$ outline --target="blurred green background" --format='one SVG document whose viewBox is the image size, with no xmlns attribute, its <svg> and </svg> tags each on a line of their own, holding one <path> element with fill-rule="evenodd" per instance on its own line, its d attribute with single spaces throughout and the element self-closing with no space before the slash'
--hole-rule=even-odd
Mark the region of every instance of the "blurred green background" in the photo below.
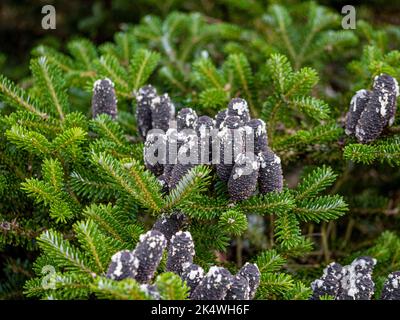
<svg viewBox="0 0 400 320">
<path fill-rule="evenodd" d="M 22 79 L 28 72 L 28 65 L 31 49 L 39 43 L 46 44 L 62 49 L 65 41 L 79 35 L 92 39 L 96 44 L 111 40 L 115 32 L 126 28 L 128 24 L 138 23 L 143 17 L 150 14 L 164 17 L 172 11 L 192 12 L 197 11 L 215 19 L 232 22 L 247 26 L 251 26 L 253 22 L 249 17 L 258 15 L 272 3 L 289 4 L 300 2 L 291 0 L 284 1 L 226 0 L 167 0 L 163 1 L 155 0 L 89 0 L 81 1 L 73 0 L 69 1 L 33 0 L 1 0 L 0 5 L 0 65 L 1 71 L 13 80 Z M 363 18 L 374 24 L 379 25 L 385 24 L 400 25 L 400 1 L 370 0 L 352 3 L 357 9 L 357 18 Z M 41 28 L 41 21 L 44 16 L 41 12 L 42 7 L 47 4 L 55 5 L 57 15 L 57 25 L 55 30 L 45 30 Z M 316 2 L 332 7 L 339 12 L 343 6 L 351 3 L 345 0 L 321 0 Z"/>
</svg>

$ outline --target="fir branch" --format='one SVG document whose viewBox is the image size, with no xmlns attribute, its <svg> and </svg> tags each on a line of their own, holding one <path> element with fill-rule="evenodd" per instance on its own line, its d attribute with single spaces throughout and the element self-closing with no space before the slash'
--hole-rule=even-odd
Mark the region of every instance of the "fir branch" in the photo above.
<svg viewBox="0 0 400 320">
<path fill-rule="evenodd" d="M 31 69 L 37 86 L 44 89 L 38 99 L 43 102 L 44 105 L 46 105 L 46 109 L 51 112 L 54 105 L 55 110 L 62 122 L 64 120 L 65 114 L 69 109 L 68 98 L 65 88 L 65 86 L 61 72 L 56 65 L 53 65 L 48 62 L 47 58 L 43 56 L 31 62 Z"/>
<path fill-rule="evenodd" d="M 251 197 L 248 199 L 239 203 L 237 206 L 242 212 L 260 214 L 260 215 L 284 213 L 292 209 L 294 205 L 294 200 L 289 192 L 273 192 L 263 195 L 259 195 Z"/>
<path fill-rule="evenodd" d="M 17 108 L 21 108 L 31 112 L 38 115 L 43 118 L 48 116 L 43 112 L 42 112 L 38 106 L 38 101 L 35 99 L 30 97 L 24 90 L 20 88 L 12 82 L 2 75 L 0 75 L 0 97 L 7 103 Z"/>
<path fill-rule="evenodd" d="M 71 245 L 68 241 L 64 240 L 62 236 L 59 232 L 52 230 L 46 230 L 38 239 L 40 248 L 44 251 L 45 254 L 49 255 L 54 263 L 60 268 L 64 268 L 67 270 L 74 271 L 80 273 L 88 273 L 92 275 L 94 272 L 89 268 L 90 264 L 84 256 L 80 250 Z"/>
<path fill-rule="evenodd" d="M 337 177 L 337 176 L 330 167 L 323 166 L 316 169 L 302 180 L 302 182 L 298 185 L 295 193 L 295 197 L 296 201 L 302 200 L 306 198 L 310 198 L 316 196 L 317 194 L 333 184 Z"/>
<path fill-rule="evenodd" d="M 139 49 L 134 55 L 131 60 L 130 65 L 129 76 L 130 80 L 129 82 L 133 84 L 132 88 L 136 91 L 142 86 L 144 85 L 159 63 L 160 57 L 159 53 L 149 51 L 144 49 Z"/>
<path fill-rule="evenodd" d="M 150 209 L 154 214 L 159 212 L 163 209 L 164 202 L 161 196 L 161 186 L 155 177 L 147 171 L 133 159 L 123 164 L 109 155 L 103 153 L 95 154 L 92 154 L 92 163 L 102 170 L 105 178 L 116 185 L 121 191 L 126 193 L 138 201 L 145 207 Z"/>
<path fill-rule="evenodd" d="M 317 222 L 324 221 L 329 221 L 337 218 L 345 214 L 348 210 L 348 205 L 340 195 L 336 195 L 330 196 L 323 196 L 317 197 L 313 199 L 305 199 L 299 202 L 294 210 L 296 214 L 301 220 L 306 221 L 313 221 Z"/>
<path fill-rule="evenodd" d="M 185 206 L 185 202 L 191 199 L 196 197 L 203 191 L 208 187 L 211 178 L 210 175 L 211 170 L 208 167 L 200 165 L 195 167 L 182 177 L 176 186 L 165 199 L 166 205 L 164 208 L 166 210 L 174 208 L 176 206 Z"/>
<path fill-rule="evenodd" d="M 356 162 L 356 163 L 371 164 L 376 161 L 382 163 L 387 163 L 392 166 L 396 165 L 396 166 L 400 165 L 400 136 L 394 136 L 389 138 L 377 141 L 372 144 L 368 145 L 364 144 L 350 144 L 345 147 L 343 153 L 344 158 Z"/>
<path fill-rule="evenodd" d="M 272 249 L 271 250 L 267 250 L 258 255 L 256 259 L 256 263 L 261 273 L 268 273 L 275 272 L 279 271 L 286 262 L 286 259 L 281 256 L 276 250 Z"/>
</svg>

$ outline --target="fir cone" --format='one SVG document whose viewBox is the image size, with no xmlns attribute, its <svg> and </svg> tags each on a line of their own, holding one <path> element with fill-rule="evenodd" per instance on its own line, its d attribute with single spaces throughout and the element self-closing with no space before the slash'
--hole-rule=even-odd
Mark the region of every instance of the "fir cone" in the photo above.
<svg viewBox="0 0 400 320">
<path fill-rule="evenodd" d="M 164 170 L 163 175 L 164 173 L 165 180 L 167 183 L 167 188 L 169 185 L 172 171 L 174 167 L 177 163 L 178 151 L 178 132 L 176 128 L 169 128 L 166 134 L 167 139 L 166 154 L 166 162 L 164 166 Z"/>
<path fill-rule="evenodd" d="M 134 278 L 137 273 L 137 269 L 139 265 L 139 261 L 137 257 L 135 257 L 131 251 L 127 250 L 123 250 L 116 253 L 112 256 L 111 261 L 106 276 L 111 279 L 120 281 L 126 278 Z"/>
<path fill-rule="evenodd" d="M 174 165 L 170 176 L 169 183 L 169 190 L 172 190 L 179 184 L 180 180 L 195 166 L 192 164 L 183 164 L 179 163 L 175 165 Z"/>
<path fill-rule="evenodd" d="M 196 132 L 199 138 L 199 160 L 201 164 L 209 164 L 212 160 L 212 136 L 211 136 L 214 125 L 214 120 L 207 116 L 202 116 L 198 118 L 196 128 Z"/>
<path fill-rule="evenodd" d="M 184 282 L 185 281 L 190 290 L 189 291 L 189 296 L 190 298 L 194 290 L 198 285 L 203 278 L 204 276 L 204 272 L 203 268 L 195 264 L 187 262 L 182 265 L 182 269 L 181 278 Z"/>
<path fill-rule="evenodd" d="M 396 99 L 398 95 L 398 88 L 397 81 L 393 78 L 385 74 L 375 77 L 373 89 L 365 108 L 362 113 L 356 127 L 356 131 L 355 136 L 360 143 L 368 143 L 373 141 L 379 137 L 383 130 L 387 125 L 391 125 L 394 121 L 394 117 L 396 109 Z"/>
<path fill-rule="evenodd" d="M 179 212 L 175 212 L 170 215 L 165 215 L 165 214 L 158 218 L 154 224 L 152 229 L 161 232 L 165 237 L 168 243 L 169 243 L 172 237 L 185 226 L 187 222 L 187 218 L 186 215 L 181 212 L 177 211 Z"/>
<path fill-rule="evenodd" d="M 194 290 L 191 296 L 192 300 L 223 300 L 232 283 L 232 276 L 228 270 L 224 268 L 220 267 L 213 266 L 206 275 L 200 282 Z"/>
<path fill-rule="evenodd" d="M 399 95 L 399 88 L 397 80 L 389 75 L 385 74 L 380 75 L 375 77 L 374 81 L 373 90 L 376 91 L 380 91 L 382 99 L 379 100 L 380 104 L 380 112 L 382 116 L 386 119 L 385 125 L 391 126 L 394 123 L 397 106 L 397 98 Z"/>
<path fill-rule="evenodd" d="M 156 89 L 152 85 L 148 85 L 139 89 L 136 95 L 137 106 L 136 109 L 136 118 L 138 130 L 141 137 L 145 139 L 148 131 L 152 129 L 152 114 L 151 107 L 152 101 L 157 95 Z"/>
<path fill-rule="evenodd" d="M 340 288 L 337 296 L 337 300 L 370 300 L 374 292 L 375 285 L 372 279 L 372 272 L 374 267 L 376 263 L 376 260 L 370 257 L 359 257 L 354 260 L 351 264 L 343 268 L 343 274 L 342 278 L 340 282 Z"/>
<path fill-rule="evenodd" d="M 137 269 L 137 273 L 134 278 L 140 283 L 149 283 L 153 277 L 156 270 L 162 258 L 163 252 L 167 245 L 167 242 L 164 236 L 161 232 L 155 230 L 151 230 L 146 233 L 140 236 L 139 242 L 134 251 L 133 252 L 134 256 L 139 260 L 139 265 Z"/>
<path fill-rule="evenodd" d="M 254 154 L 258 154 L 261 152 L 267 151 L 268 147 L 268 139 L 267 134 L 266 125 L 264 121 L 260 119 L 252 119 L 246 123 L 245 129 L 246 137 L 246 152 L 250 152 L 249 140 L 253 143 Z"/>
<path fill-rule="evenodd" d="M 239 275 L 247 279 L 248 280 L 249 288 L 249 299 L 253 299 L 256 293 L 258 287 L 260 283 L 261 274 L 256 264 L 253 264 L 247 263 L 239 270 L 238 275 Z"/>
<path fill-rule="evenodd" d="M 149 133 L 146 138 L 143 151 L 144 153 L 144 161 L 145 167 L 155 175 L 160 176 L 164 171 L 164 165 L 166 157 L 167 139 L 166 135 L 162 135 L 153 133 Z M 158 147 L 163 145 L 162 150 Z"/>
<path fill-rule="evenodd" d="M 225 297 L 225 300 L 249 300 L 249 295 L 250 291 L 248 279 L 240 275 L 237 275 L 233 277 L 233 279 L 232 284 Z"/>
<path fill-rule="evenodd" d="M 384 300 L 400 300 L 400 271 L 398 271 L 390 274 L 384 284 L 381 295 L 381 299 Z"/>
<path fill-rule="evenodd" d="M 253 156 L 249 157 L 244 154 L 240 154 L 236 159 L 235 164 L 233 167 L 230 178 L 228 182 L 228 190 L 231 200 L 235 201 L 239 201 L 244 200 L 248 198 L 256 191 L 257 185 L 258 176 L 259 168 L 259 163 L 257 158 Z"/>
<path fill-rule="evenodd" d="M 229 102 L 228 107 L 227 116 L 237 116 L 244 122 L 242 123 L 247 123 L 250 119 L 250 115 L 248 105 L 246 101 L 246 100 L 239 98 L 234 98 Z"/>
<path fill-rule="evenodd" d="M 189 108 L 182 108 L 178 113 L 176 118 L 178 131 L 180 131 L 186 129 L 195 129 L 197 124 L 198 117 L 196 113 L 193 109 Z"/>
<path fill-rule="evenodd" d="M 243 131 L 239 131 L 243 124 L 242 120 L 237 116 L 228 116 L 221 125 L 221 129 L 218 134 L 218 138 L 220 143 L 219 162 L 216 166 L 216 172 L 218 176 L 222 181 L 227 182 L 229 181 L 234 165 L 234 161 L 237 156 L 244 151 L 244 136 Z"/>
<path fill-rule="evenodd" d="M 95 118 L 100 114 L 108 114 L 112 119 L 116 119 L 117 115 L 117 100 L 113 83 L 110 79 L 106 78 L 104 79 L 100 79 L 95 82 L 93 87 L 92 106 L 92 117 Z"/>
<path fill-rule="evenodd" d="M 179 148 L 178 155 L 177 164 L 173 166 L 173 168 L 170 174 L 169 180 L 169 189 L 171 190 L 175 188 L 183 177 L 193 168 L 199 163 L 198 156 L 199 158 L 198 145 L 198 137 L 195 135 L 191 135 L 182 137 L 183 145 Z"/>
<path fill-rule="evenodd" d="M 319 300 L 321 296 L 325 295 L 329 295 L 336 299 L 339 292 L 341 285 L 341 280 L 343 276 L 343 268 L 339 263 L 332 262 L 324 269 L 322 278 L 316 280 L 311 283 L 311 287 L 313 291 L 313 296 L 312 294 L 311 300 Z"/>
<path fill-rule="evenodd" d="M 348 135 L 354 135 L 355 133 L 356 127 L 361 115 L 367 104 L 372 93 L 373 92 L 363 89 L 356 92 L 356 93 L 352 98 L 350 103 L 350 107 L 346 117 L 346 126 L 345 133 Z"/>
<path fill-rule="evenodd" d="M 168 248 L 168 256 L 166 266 L 166 271 L 171 271 L 181 276 L 183 269 L 183 264 L 188 263 L 193 264 L 193 258 L 195 253 L 193 240 L 191 234 L 188 232 L 179 231 L 173 236 L 172 236 L 170 244 Z"/>
<path fill-rule="evenodd" d="M 228 110 L 226 109 L 219 111 L 215 117 L 215 128 L 220 129 L 221 125 L 224 121 L 227 116 L 227 114 Z"/>
<path fill-rule="evenodd" d="M 151 100 L 152 122 L 152 129 L 162 129 L 165 133 L 169 129 L 170 121 L 174 119 L 175 115 L 175 107 L 167 93 L 161 96 L 157 96 Z"/>
<path fill-rule="evenodd" d="M 259 183 L 259 191 L 263 194 L 274 191 L 281 191 L 283 187 L 283 176 L 282 172 L 281 161 L 279 157 L 268 147 L 267 151 L 261 152 L 259 155 L 260 164 L 258 181 Z"/>
</svg>

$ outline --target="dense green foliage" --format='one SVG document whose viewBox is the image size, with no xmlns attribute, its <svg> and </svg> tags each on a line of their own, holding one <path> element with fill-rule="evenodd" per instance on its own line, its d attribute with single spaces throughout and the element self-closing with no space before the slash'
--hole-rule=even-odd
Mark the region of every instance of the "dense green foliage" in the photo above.
<svg viewBox="0 0 400 320">
<path fill-rule="evenodd" d="M 363 145 L 344 134 L 343 123 L 351 98 L 358 89 L 370 87 L 372 77 L 384 72 L 400 80 L 400 52 L 392 49 L 400 44 L 400 32 L 392 26 L 376 26 L 359 18 L 356 30 L 342 30 L 341 15 L 333 9 L 311 2 L 290 5 L 266 4 L 262 1 L 216 1 L 214 9 L 184 5 L 177 1 L 170 7 L 157 6 L 152 2 L 152 14 L 143 16 L 140 22 L 126 25 L 108 42 L 97 44 L 86 38 L 71 39 L 60 49 L 42 43 L 33 49 L 29 77 L 18 84 L 0 75 L 0 197 L 0 245 L 1 273 L 0 297 L 73 298 L 148 299 L 134 280 L 113 281 L 104 277 L 112 255 L 119 250 L 134 248 L 140 235 L 149 229 L 160 214 L 181 210 L 190 218 L 189 229 L 194 239 L 197 263 L 205 268 L 215 264 L 222 265 L 234 272 L 246 261 L 256 262 L 261 272 L 261 282 L 256 299 L 309 299 L 310 283 L 332 259 L 348 261 L 357 254 L 366 253 L 378 259 L 376 278 L 381 286 L 387 274 L 399 269 L 400 135 L 400 119 L 374 143 Z M 252 116 L 263 119 L 267 125 L 269 145 L 282 159 L 285 184 L 283 191 L 254 195 L 245 201 L 230 203 L 225 186 L 209 166 L 197 166 L 184 177 L 173 192 L 163 196 L 158 179 L 143 166 L 143 144 L 138 135 L 135 116 L 135 92 L 144 84 L 152 84 L 162 93 L 168 93 L 178 108 L 192 106 L 199 114 L 213 116 L 233 98 L 239 96 L 247 100 Z M 118 102 L 118 118 L 115 122 L 105 114 L 92 119 L 90 103 L 94 81 L 106 77 L 114 81 Z M 165 265 L 161 262 L 155 283 L 163 299 L 187 299 L 187 289 L 176 275 L 165 272 Z M 146 13 L 146 6 L 140 2 L 141 9 Z"/>
</svg>

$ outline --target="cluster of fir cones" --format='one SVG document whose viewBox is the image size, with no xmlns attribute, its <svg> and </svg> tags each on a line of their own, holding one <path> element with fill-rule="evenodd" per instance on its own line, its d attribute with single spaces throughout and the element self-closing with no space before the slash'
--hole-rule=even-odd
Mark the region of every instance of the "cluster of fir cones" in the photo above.
<svg viewBox="0 0 400 320">
<path fill-rule="evenodd" d="M 350 265 L 343 266 L 338 263 L 333 262 L 327 266 L 324 270 L 322 277 L 312 282 L 311 287 L 313 292 L 311 300 L 318 300 L 323 296 L 328 295 L 335 300 L 370 300 L 374 294 L 375 289 L 375 285 L 372 278 L 373 269 L 376 263 L 376 259 L 366 256 L 356 258 Z M 400 300 L 400 271 L 390 273 L 386 280 L 381 293 L 381 300 Z"/>
<path fill-rule="evenodd" d="M 238 201 L 246 199 L 255 193 L 257 189 L 261 194 L 277 190 L 280 191 L 283 186 L 283 179 L 280 159 L 268 146 L 267 132 L 265 123 L 260 119 L 251 119 L 249 110 L 246 100 L 239 98 L 234 98 L 229 103 L 227 109 L 220 111 L 214 119 L 207 116 L 199 116 L 192 108 L 182 108 L 175 117 L 175 107 L 166 93 L 159 97 L 154 87 L 148 85 L 138 90 L 136 97 L 137 102 L 136 117 L 140 135 L 146 140 L 145 144 L 144 155 L 146 167 L 157 176 L 163 185 L 165 193 L 174 188 L 185 174 L 198 164 L 214 164 L 218 177 L 228 184 L 228 191 L 232 201 Z M 159 143 L 160 135 L 151 133 L 151 129 L 159 129 L 166 133 L 162 137 L 166 152 L 163 161 L 151 162 L 149 152 L 154 152 L 153 145 Z M 195 153 L 195 161 L 179 161 Z M 216 133 L 212 139 L 210 132 Z M 172 155 L 171 150 L 177 150 Z M 177 124 L 173 127 L 169 124 Z"/>
<path fill-rule="evenodd" d="M 209 271 L 205 273 L 202 267 L 192 262 L 195 254 L 194 245 L 191 234 L 180 230 L 184 227 L 186 218 L 182 213 L 175 213 L 168 217 L 162 217 L 158 219 L 151 230 L 141 236 L 139 242 L 133 251 L 123 250 L 113 255 L 106 277 L 119 281 L 128 278 L 135 279 L 140 285 L 141 290 L 151 299 L 161 299 L 156 285 L 151 283 L 162 259 L 164 250 L 167 249 L 167 257 L 165 271 L 177 274 L 185 282 L 189 289 L 189 299 L 194 300 L 246 300 L 253 299 L 260 281 L 260 273 L 257 265 L 248 263 L 243 266 L 236 275 L 232 275 L 226 268 L 215 266 L 210 267 Z"/>
</svg>

